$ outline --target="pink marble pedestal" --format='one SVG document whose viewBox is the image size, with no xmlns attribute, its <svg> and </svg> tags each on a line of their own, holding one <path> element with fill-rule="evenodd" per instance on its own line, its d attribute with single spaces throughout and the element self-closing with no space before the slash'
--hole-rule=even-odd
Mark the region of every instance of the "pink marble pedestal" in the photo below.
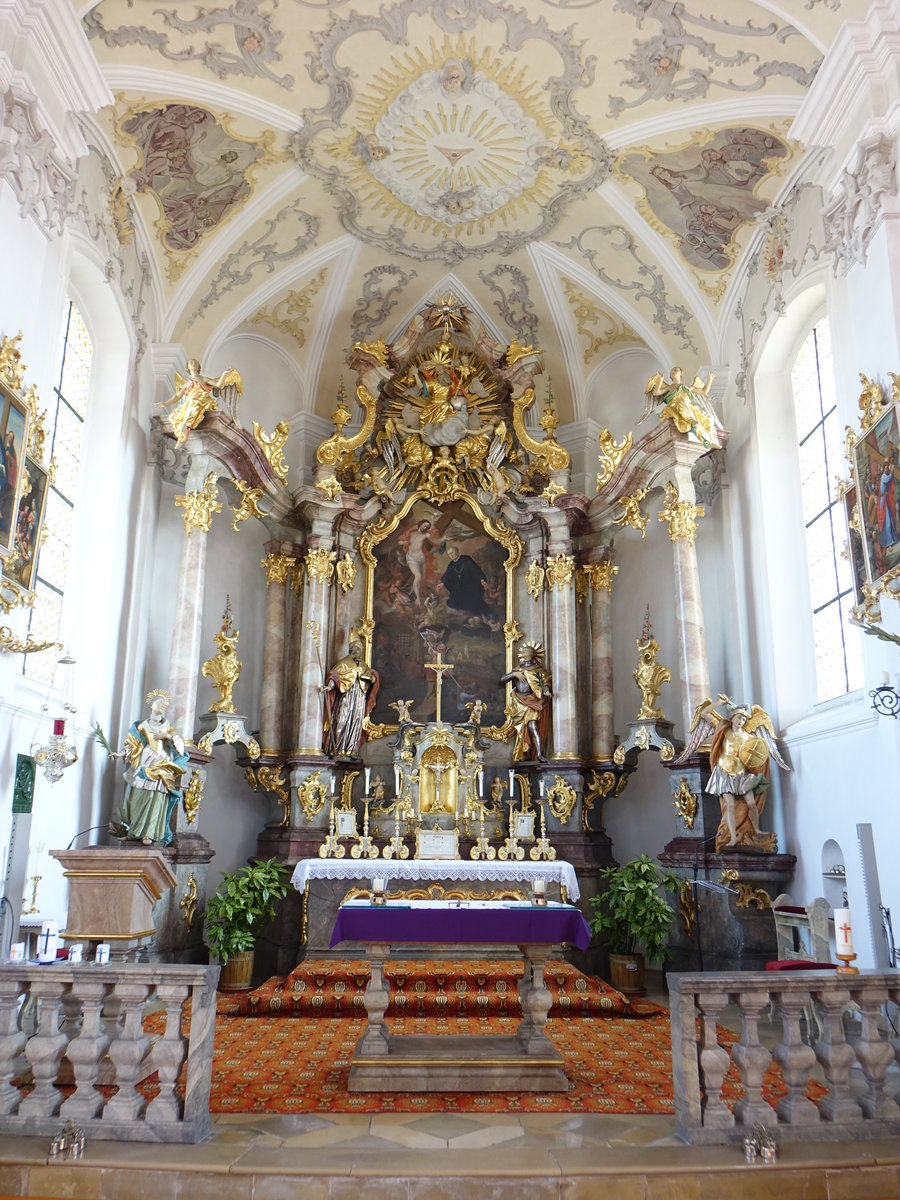
<svg viewBox="0 0 900 1200">
<path fill-rule="evenodd" d="M 67 943 L 84 942 L 84 959 L 93 958 L 96 944 L 109 943 L 111 960 L 135 959 L 150 946 L 156 933 L 152 913 L 153 904 L 177 882 L 162 850 L 137 845 L 126 849 L 95 847 L 50 852 L 62 865 L 69 884 L 67 925 L 60 935 Z"/>
</svg>

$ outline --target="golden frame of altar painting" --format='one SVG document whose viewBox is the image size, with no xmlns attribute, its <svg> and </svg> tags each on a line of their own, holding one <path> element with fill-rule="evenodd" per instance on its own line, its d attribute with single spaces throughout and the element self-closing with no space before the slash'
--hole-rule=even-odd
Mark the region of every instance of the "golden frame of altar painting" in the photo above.
<svg viewBox="0 0 900 1200">
<path fill-rule="evenodd" d="M 864 600 L 863 588 L 867 581 L 866 564 L 866 557 L 861 534 L 860 516 L 857 504 L 857 489 L 855 484 L 844 485 L 842 487 L 842 496 L 847 526 L 847 551 L 852 579 L 855 605 L 860 606 Z"/>
<path fill-rule="evenodd" d="M 26 401 L 0 377 L 0 556 L 5 557 L 13 554 L 19 501 L 25 475 L 30 413 Z"/>
<path fill-rule="evenodd" d="M 877 591 L 900 574 L 900 456 L 900 404 L 896 402 L 887 405 L 863 432 L 856 436 L 852 451 L 852 461 L 859 521 L 859 530 L 869 584 Z"/>
<path fill-rule="evenodd" d="M 504 639 L 504 673 L 512 670 L 514 642 L 522 636 L 515 618 L 515 569 L 523 555 L 523 543 L 514 530 L 500 516 L 495 522 L 483 509 L 476 498 L 468 493 L 461 485 L 449 482 L 442 475 L 437 481 L 416 489 L 407 496 L 396 511 L 385 515 L 365 529 L 358 539 L 360 556 L 365 566 L 365 584 L 364 617 L 359 627 L 367 661 L 372 661 L 372 648 L 376 625 L 375 614 L 376 573 L 378 562 L 375 551 L 398 528 L 419 500 L 453 519 L 453 511 L 462 512 L 465 507 L 475 518 L 481 531 L 507 555 L 501 562 L 506 581 L 498 581 L 504 593 L 500 616 L 506 615 L 504 621 L 498 620 L 496 633 Z M 366 727 L 369 738 L 379 738 L 391 735 L 399 729 L 396 723 L 369 719 Z M 507 737 L 508 720 L 501 725 L 483 725 L 481 733 L 496 740 Z M 453 463 L 444 463 L 449 471 L 456 470 Z"/>
</svg>

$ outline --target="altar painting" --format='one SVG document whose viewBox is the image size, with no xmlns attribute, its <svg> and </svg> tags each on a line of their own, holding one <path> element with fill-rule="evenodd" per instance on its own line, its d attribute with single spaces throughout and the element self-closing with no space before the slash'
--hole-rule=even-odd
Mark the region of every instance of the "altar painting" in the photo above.
<svg viewBox="0 0 900 1200">
<path fill-rule="evenodd" d="M 467 705 L 480 698 L 485 704 L 483 723 L 503 724 L 505 693 L 498 681 L 507 668 L 503 627 L 506 620 L 506 552 L 462 505 L 441 509 L 418 500 L 393 534 L 378 548 L 373 593 L 374 625 L 372 663 L 382 678 L 372 722 L 397 724 L 397 711 L 389 706 L 401 700 L 411 700 L 410 717 L 420 723 L 435 720 L 435 673 L 426 668 L 440 653 L 442 661 L 454 664 L 443 676 L 441 717 L 446 723 L 466 723 L 471 712 Z"/>
<path fill-rule="evenodd" d="M 875 584 L 887 573 L 900 565 L 900 461 L 900 432 L 898 428 L 897 405 L 892 405 L 856 444 L 856 478 L 862 535 L 870 581 Z"/>
</svg>

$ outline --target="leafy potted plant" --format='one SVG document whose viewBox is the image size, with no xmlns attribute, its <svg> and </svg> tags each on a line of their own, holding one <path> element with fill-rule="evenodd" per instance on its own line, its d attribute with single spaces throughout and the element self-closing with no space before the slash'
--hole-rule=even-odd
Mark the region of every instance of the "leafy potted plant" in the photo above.
<svg viewBox="0 0 900 1200">
<path fill-rule="evenodd" d="M 209 898 L 206 909 L 207 939 L 211 951 L 222 963 L 219 990 L 243 990 L 251 987 L 254 948 L 260 927 L 275 917 L 275 903 L 287 894 L 287 867 L 273 859 L 255 862 L 232 873 L 222 873 L 222 879 L 215 894 Z"/>
<path fill-rule="evenodd" d="M 598 873 L 608 884 L 608 889 L 590 900 L 594 913 L 589 922 L 592 931 L 606 935 L 610 953 L 610 983 L 620 991 L 634 994 L 644 992 L 644 959 L 653 964 L 664 959 L 669 931 L 676 912 L 661 893 L 660 888 L 676 891 L 681 881 L 670 872 L 662 872 L 656 863 L 644 854 L 622 865 L 604 868 Z"/>
</svg>

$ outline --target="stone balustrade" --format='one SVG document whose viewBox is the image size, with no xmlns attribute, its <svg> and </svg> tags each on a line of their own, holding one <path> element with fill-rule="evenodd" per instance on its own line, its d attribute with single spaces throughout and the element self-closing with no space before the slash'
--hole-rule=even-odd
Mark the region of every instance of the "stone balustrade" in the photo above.
<svg viewBox="0 0 900 1200">
<path fill-rule="evenodd" d="M 0 964 L 0 1133 L 19 1132 L 54 1137 L 64 1121 L 73 1120 L 89 1138 L 187 1143 L 203 1140 L 210 1132 L 209 1110 L 218 967 L 162 964 L 68 964 L 63 962 L 44 966 L 24 963 Z M 151 1070 L 158 1073 L 159 1094 L 148 1100 L 137 1086 Z M 160 1034 L 151 1038 L 142 1021 L 149 1005 L 159 1013 Z M 114 1083 L 118 1089 L 110 1099 L 94 1084 Z M 13 1080 L 26 1081 L 30 1075 L 34 1087 L 25 1096 Z M 176 1090 L 176 1082 L 186 1062 L 184 1098 Z M 190 1005 L 187 1036 L 181 1032 L 185 1003 Z"/>
<path fill-rule="evenodd" d="M 677 1135 L 692 1145 L 739 1141 L 760 1121 L 785 1140 L 851 1140 L 900 1134 L 900 1041 L 883 1015 L 887 1004 L 900 1005 L 900 974 L 896 971 L 863 971 L 854 976 L 828 971 L 671 973 L 668 977 Z M 788 1092 L 772 1107 L 763 1096 L 763 1076 L 773 1060 L 779 1067 Z M 733 1062 L 745 1093 L 731 1108 L 723 1097 L 723 1082 Z M 742 1029 L 736 1041 L 724 1036 L 720 1022 L 727 1012 L 730 1019 L 737 1010 Z M 807 1096 L 808 1081 L 817 1080 L 827 1091 L 816 1103 Z M 810 1023 L 818 1027 L 810 1038 Z"/>
</svg>

